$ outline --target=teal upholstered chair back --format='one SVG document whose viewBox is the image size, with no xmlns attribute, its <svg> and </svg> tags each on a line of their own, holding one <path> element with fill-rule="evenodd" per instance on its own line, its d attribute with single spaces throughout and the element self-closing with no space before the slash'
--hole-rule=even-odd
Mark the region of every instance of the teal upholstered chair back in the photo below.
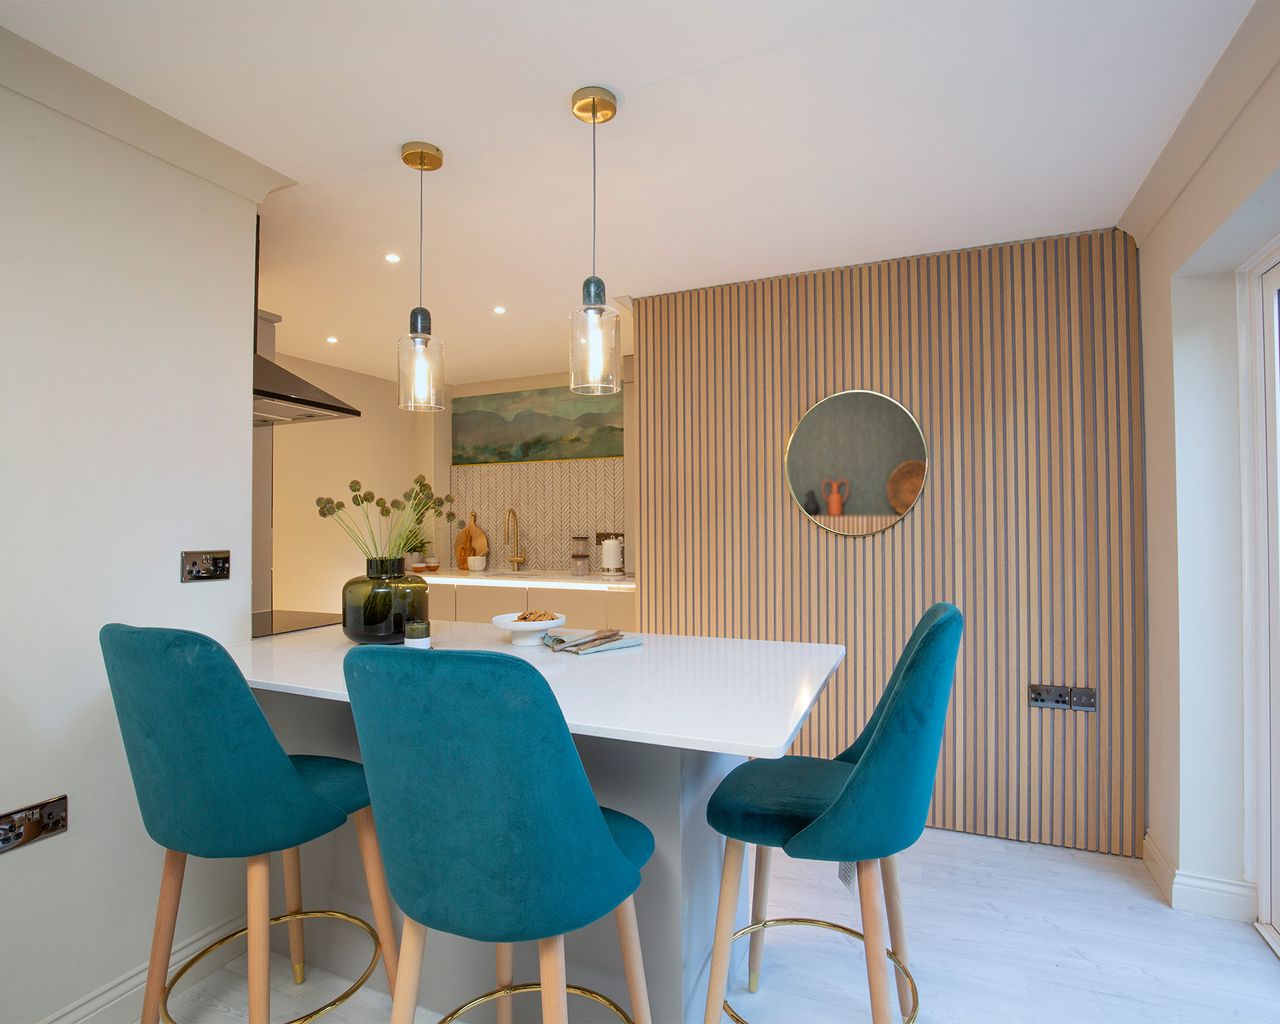
<svg viewBox="0 0 1280 1024">
<path fill-rule="evenodd" d="M 432 651 L 368 646 L 352 649 L 345 658 L 345 672 L 390 891 L 406 915 L 426 926 L 482 941 L 512 942 L 544 938 L 572 931 L 612 911 L 640 885 L 639 870 L 618 850 L 588 783 L 582 764 L 554 695 L 538 670 L 519 658 L 490 652 Z"/>
<path fill-rule="evenodd" d="M 917 624 L 866 727 L 852 746 L 838 757 L 856 765 L 839 796 L 826 811 L 796 835 L 784 847 L 789 855 L 802 859 L 859 861 L 891 856 L 912 845 L 921 836 L 927 819 L 963 627 L 963 617 L 955 606 L 941 602 L 931 607 Z"/>
<path fill-rule="evenodd" d="M 930 633 L 930 628 L 950 605 L 939 603 L 930 607 L 917 623 L 896 662 L 888 682 L 869 719 L 853 743 L 835 759 L 852 764 L 858 761 L 874 735 L 892 695 L 899 687 L 905 668 L 912 663 L 912 654 L 925 636 Z"/>
<path fill-rule="evenodd" d="M 319 798 L 303 782 L 271 730 L 237 666 L 222 646 L 207 636 L 182 630 L 109 624 L 100 631 L 100 642 L 121 732 L 145 827 L 152 838 L 165 848 L 205 857 L 245 857 L 290 848 L 338 827 L 346 815 Z"/>
</svg>

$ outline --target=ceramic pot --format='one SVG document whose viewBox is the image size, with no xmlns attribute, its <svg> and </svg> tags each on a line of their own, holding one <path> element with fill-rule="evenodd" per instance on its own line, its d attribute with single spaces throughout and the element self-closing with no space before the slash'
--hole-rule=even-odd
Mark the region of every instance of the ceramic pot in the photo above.
<svg viewBox="0 0 1280 1024">
<path fill-rule="evenodd" d="M 822 482 L 822 492 L 827 504 L 827 514 L 831 516 L 841 516 L 844 512 L 844 508 L 849 496 L 849 482 L 845 479 L 834 480 L 829 479 Z"/>
</svg>

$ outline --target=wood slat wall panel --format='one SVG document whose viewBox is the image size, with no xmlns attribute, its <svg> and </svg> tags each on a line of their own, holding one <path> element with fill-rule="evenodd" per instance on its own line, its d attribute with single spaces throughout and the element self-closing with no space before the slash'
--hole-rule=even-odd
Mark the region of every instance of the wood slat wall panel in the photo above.
<svg viewBox="0 0 1280 1024">
<path fill-rule="evenodd" d="M 916 618 L 935 600 L 952 600 L 965 612 L 967 625 L 933 801 L 932 825 L 971 832 L 1129 855 L 1138 855 L 1144 819 L 1146 632 L 1143 453 L 1136 246 L 1121 230 L 1106 230 L 653 296 L 636 300 L 641 530 L 635 563 L 641 576 L 640 628 L 650 631 L 845 643 L 850 656 L 797 739 L 796 752 L 828 757 L 848 745 L 866 719 Z M 929 478 L 916 508 L 897 526 L 869 538 L 836 537 L 810 522 L 789 498 L 782 465 L 786 441 L 802 414 L 822 397 L 849 388 L 875 388 L 903 402 L 918 417 L 929 444 Z M 1034 681 L 1096 686 L 1100 709 L 1094 714 L 1027 708 L 1025 687 Z"/>
</svg>

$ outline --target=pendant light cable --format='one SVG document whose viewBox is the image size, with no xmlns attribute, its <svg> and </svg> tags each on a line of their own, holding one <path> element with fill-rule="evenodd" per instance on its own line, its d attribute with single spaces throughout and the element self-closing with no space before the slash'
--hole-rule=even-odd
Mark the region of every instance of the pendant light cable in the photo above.
<svg viewBox="0 0 1280 1024">
<path fill-rule="evenodd" d="M 424 243 L 423 239 L 424 229 L 423 183 L 425 175 L 425 169 L 422 165 L 422 158 L 420 158 L 419 177 L 419 301 L 418 306 L 423 306 L 424 258 Z"/>
<path fill-rule="evenodd" d="M 597 167 L 596 144 L 596 128 L 598 119 L 597 100 L 593 97 L 592 102 L 592 251 L 592 277 L 596 276 L 597 218 Z"/>
</svg>

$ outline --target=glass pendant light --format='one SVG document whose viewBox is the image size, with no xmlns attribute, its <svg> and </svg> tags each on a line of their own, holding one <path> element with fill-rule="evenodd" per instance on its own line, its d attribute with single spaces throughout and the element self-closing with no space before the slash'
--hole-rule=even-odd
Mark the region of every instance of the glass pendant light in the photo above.
<svg viewBox="0 0 1280 1024">
<path fill-rule="evenodd" d="M 419 304 L 410 313 L 409 333 L 400 338 L 398 345 L 398 408 L 411 411 L 441 411 L 443 407 L 443 342 L 431 337 L 431 317 L 422 300 L 424 272 L 423 255 L 423 180 L 425 172 L 437 170 L 443 164 L 443 154 L 439 148 L 424 142 L 404 143 L 401 151 L 403 163 L 419 172 Z"/>
<path fill-rule="evenodd" d="M 573 94 L 571 108 L 575 117 L 592 125 L 592 274 L 583 281 L 582 306 L 570 315 L 570 389 L 577 394 L 606 395 L 620 392 L 622 385 L 622 365 L 620 319 L 617 310 L 607 304 L 604 281 L 596 275 L 596 126 L 616 116 L 616 98 L 612 92 L 599 86 L 590 86 L 578 90 Z"/>
</svg>

